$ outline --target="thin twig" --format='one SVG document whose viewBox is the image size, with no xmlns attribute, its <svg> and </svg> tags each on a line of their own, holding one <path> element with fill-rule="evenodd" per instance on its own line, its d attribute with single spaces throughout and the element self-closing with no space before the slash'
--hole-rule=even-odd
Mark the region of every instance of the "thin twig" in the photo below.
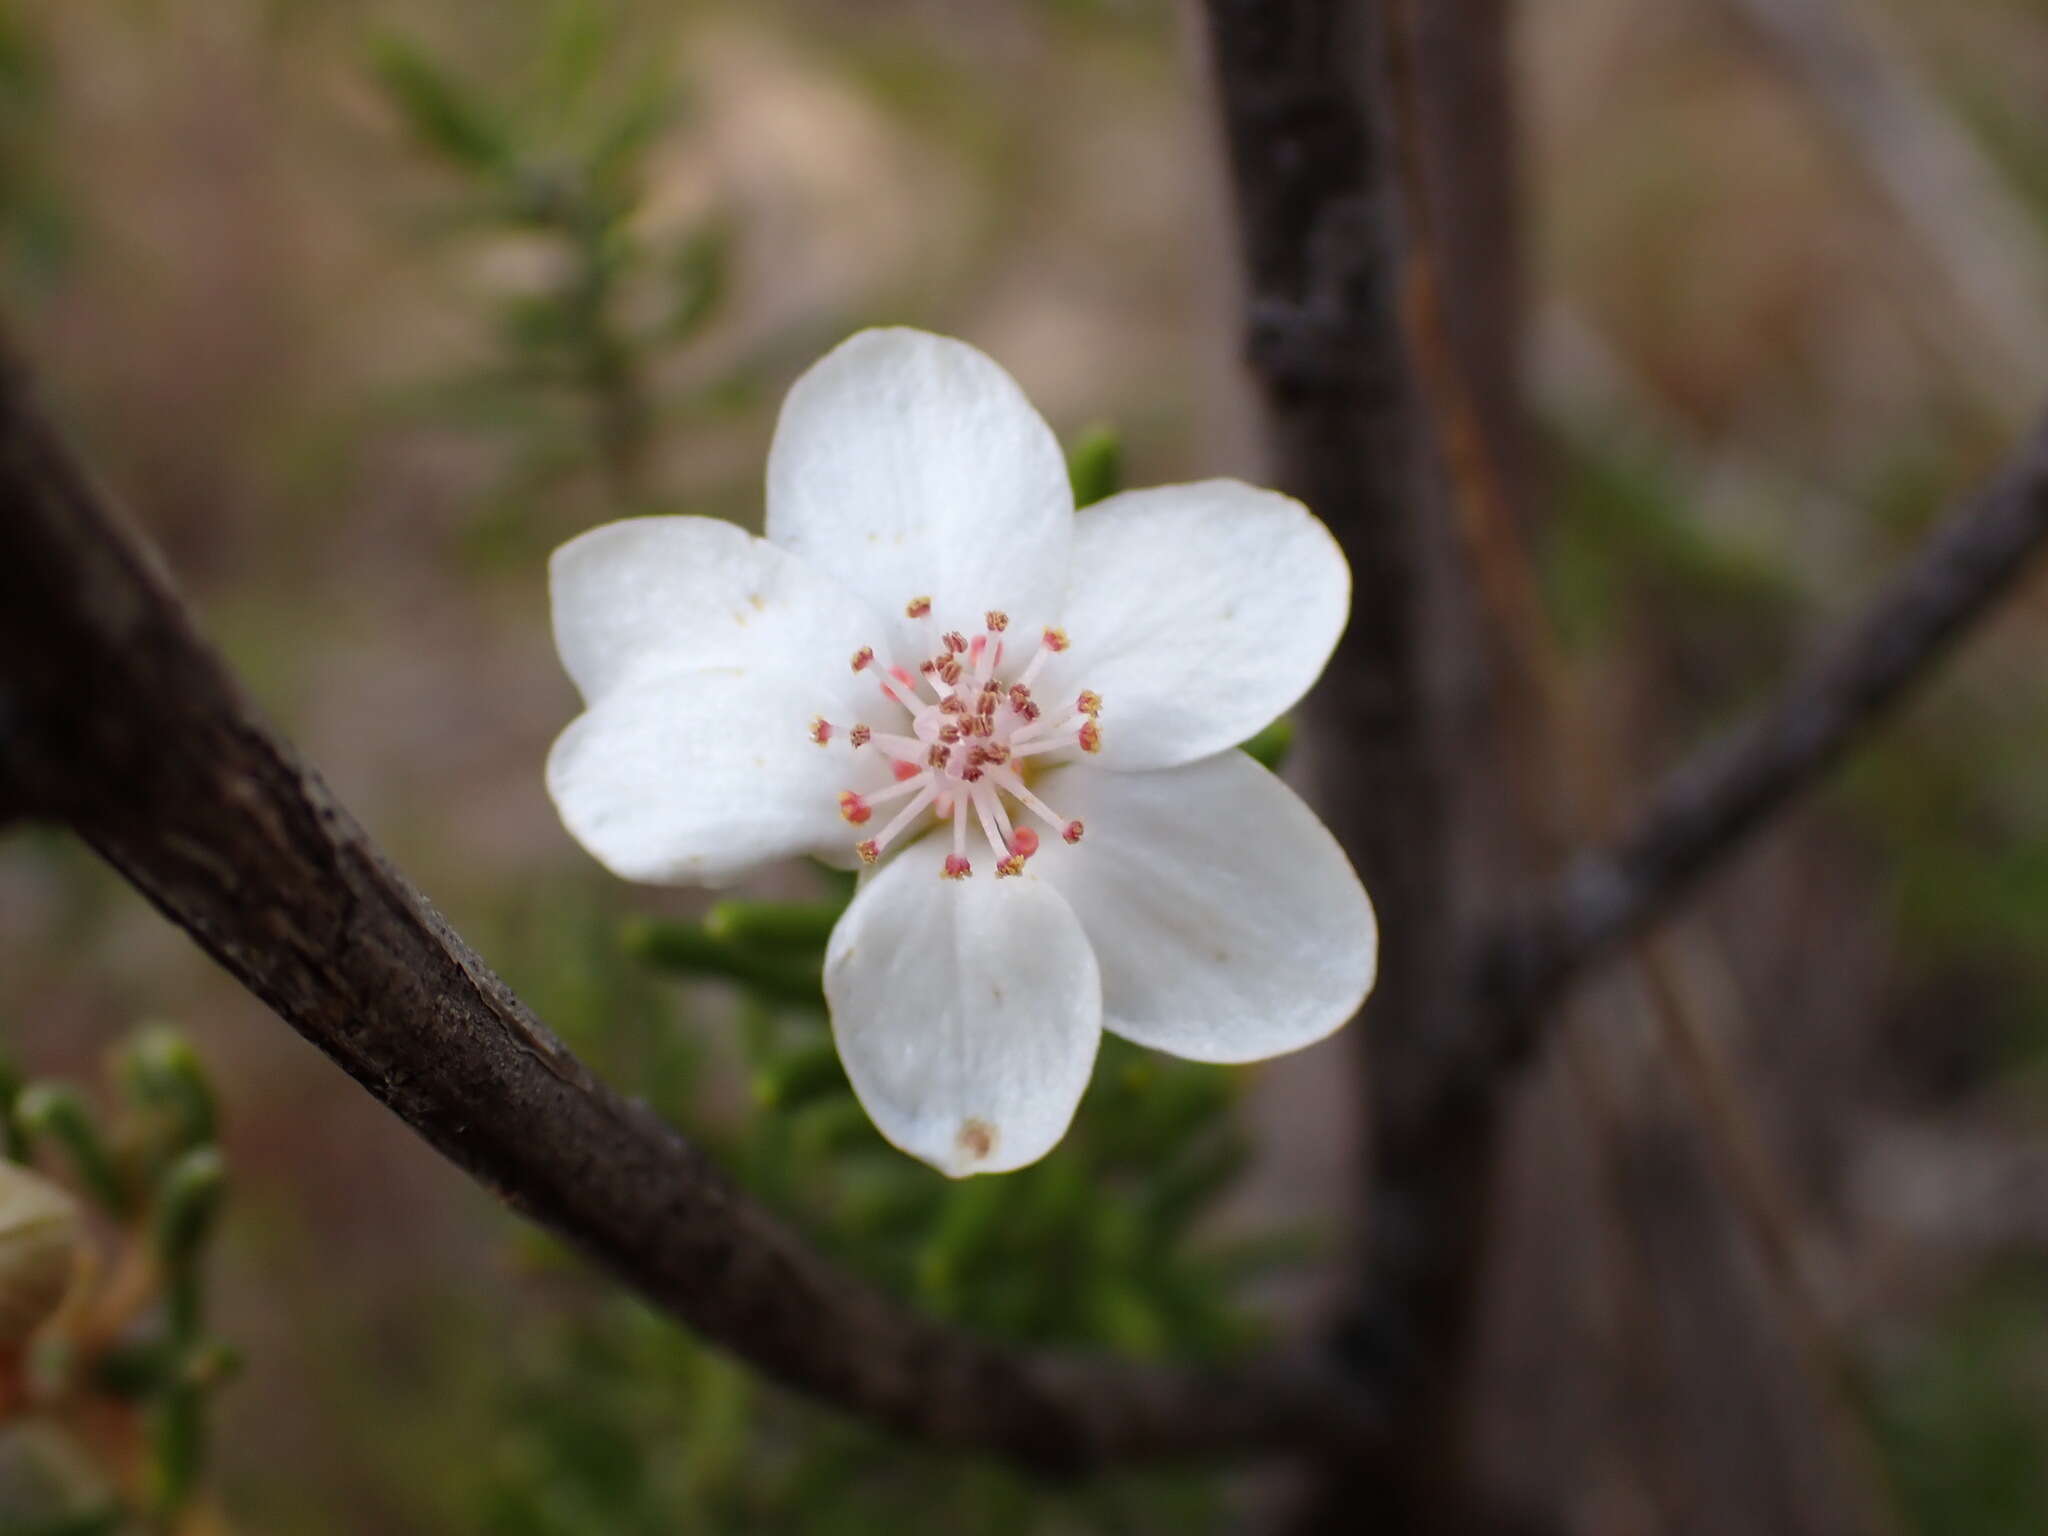
<svg viewBox="0 0 2048 1536">
<path fill-rule="evenodd" d="M 1744 1226 L 1760 1255 L 1769 1284 L 1765 1288 L 1818 1414 L 1822 1433 L 1839 1467 L 1858 1528 L 1875 1536 L 1901 1536 L 1905 1528 L 1894 1488 L 1862 1406 L 1858 1371 L 1828 1322 L 1800 1258 L 1801 1217 L 1758 1125 L 1701 1015 L 1704 1009 L 1668 935 L 1647 935 L 1634 948 L 1667 1056 L 1676 1068 L 1699 1115 L 1724 1186 L 1731 1191 Z"/>
<path fill-rule="evenodd" d="M 1314 1448 L 1340 1454 L 1374 1445 L 1380 1421 L 1356 1387 L 1304 1365 L 1269 1362 L 1240 1371 L 1201 1373 L 1009 1352 L 915 1316 L 826 1264 L 652 1113 L 595 1080 L 396 871 L 285 742 L 256 717 L 218 656 L 202 642 L 150 553 L 120 528 L 28 401 L 18 374 L 0 375 L 0 780 L 8 802 L 73 828 L 238 979 L 455 1164 L 702 1334 L 784 1382 L 881 1425 L 938 1443 L 991 1451 L 1046 1472 L 1080 1472 L 1112 1461 Z"/>
<path fill-rule="evenodd" d="M 1819 778 L 1857 738 L 1937 664 L 1959 638 L 2012 588 L 2048 537 L 2048 426 L 2043 426 L 1997 479 L 1929 540 L 1911 564 L 1842 637 L 1747 724 L 1673 773 L 1651 796 L 1631 827 L 1607 849 L 1580 855 L 1527 910 L 1482 944 L 1477 956 L 1479 992 L 1506 1025 L 1495 1046 L 1511 1054 L 1529 1040 L 1533 1011 L 1621 941 L 1642 930 Z"/>
<path fill-rule="evenodd" d="M 1620 1101 L 1595 1037 L 1576 1018 L 1559 1031 L 1559 1054 L 1566 1084 L 1579 1109 L 1577 1124 L 1583 1134 L 1598 1231 L 1598 1260 L 1612 1312 L 1609 1365 L 1617 1381 L 1617 1407 L 1624 1419 L 1615 1437 L 1631 1453 L 1658 1532 L 1682 1530 L 1690 1493 L 1684 1465 L 1668 1419 L 1674 1373 L 1660 1326 L 1653 1281 L 1631 1227 L 1623 1190 L 1626 1169 Z"/>
</svg>

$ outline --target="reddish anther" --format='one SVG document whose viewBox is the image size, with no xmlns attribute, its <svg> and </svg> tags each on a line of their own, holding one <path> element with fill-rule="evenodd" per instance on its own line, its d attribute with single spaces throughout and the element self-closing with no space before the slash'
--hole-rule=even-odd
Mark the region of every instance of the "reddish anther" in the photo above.
<svg viewBox="0 0 2048 1536">
<path fill-rule="evenodd" d="M 1044 717 L 1030 685 L 1052 656 L 1070 648 L 1065 631 L 1049 627 L 1023 669 L 1005 675 L 1003 634 L 1011 621 L 1001 610 L 989 610 L 980 633 L 949 630 L 935 637 L 938 648 L 912 670 L 882 664 L 879 686 L 891 706 L 909 716 L 907 723 L 885 722 L 878 731 L 860 723 L 847 733 L 854 748 L 874 745 L 889 762 L 894 782 L 885 787 L 839 794 L 840 814 L 854 826 L 878 819 L 886 824 L 856 848 L 863 862 L 875 863 L 901 834 L 913 835 L 920 822 L 951 823 L 945 878 L 966 879 L 973 873 L 967 850 L 970 835 L 986 837 L 998 876 L 1016 877 L 1041 847 L 1041 836 L 1056 832 L 1071 843 L 1080 840 L 1081 823 L 1065 819 L 1030 790 L 1028 779 L 1039 759 L 1100 750 L 1100 695 L 1081 689 L 1072 708 Z M 904 611 L 913 618 L 930 617 L 932 599 L 919 596 Z M 874 647 L 863 647 L 855 656 L 855 671 L 878 665 Z M 813 722 L 813 739 L 825 743 L 837 729 L 820 718 Z M 1015 825 L 1013 819 L 1027 813 L 1050 831 L 1043 833 Z M 873 812 L 900 801 L 880 819 Z"/>
</svg>

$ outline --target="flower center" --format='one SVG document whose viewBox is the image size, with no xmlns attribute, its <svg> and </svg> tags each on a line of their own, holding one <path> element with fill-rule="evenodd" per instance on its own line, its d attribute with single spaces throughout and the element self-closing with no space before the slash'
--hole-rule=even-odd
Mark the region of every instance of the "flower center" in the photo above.
<svg viewBox="0 0 2048 1536">
<path fill-rule="evenodd" d="M 1028 812 L 1070 844 L 1082 839 L 1083 823 L 1062 817 L 1031 792 L 1026 778 L 1050 754 L 1099 751 L 1101 698 L 1085 689 L 1069 705 L 1053 706 L 1034 698 L 1032 684 L 1048 660 L 1069 647 L 1063 630 L 1044 629 L 1038 647 L 1013 677 L 1005 671 L 1008 617 L 990 610 L 983 630 L 971 637 L 957 631 L 930 634 L 935 650 L 915 670 L 879 664 L 873 647 L 864 647 L 851 658 L 855 672 L 873 672 L 886 705 L 901 715 L 895 731 L 860 722 L 844 732 L 854 752 L 878 752 L 891 763 L 895 783 L 868 795 L 846 790 L 838 796 L 841 814 L 850 824 L 864 827 L 883 805 L 903 802 L 882 828 L 855 846 L 863 863 L 871 864 L 927 811 L 952 824 L 952 850 L 943 864 L 943 878 L 963 879 L 973 874 L 968 852 L 970 821 L 977 823 L 995 860 L 997 877 L 1017 875 L 1040 845 L 1037 832 L 1012 820 Z M 811 740 L 826 746 L 841 729 L 819 716 L 811 723 Z M 920 596 L 905 607 L 911 619 L 930 621 L 931 599 Z"/>
</svg>

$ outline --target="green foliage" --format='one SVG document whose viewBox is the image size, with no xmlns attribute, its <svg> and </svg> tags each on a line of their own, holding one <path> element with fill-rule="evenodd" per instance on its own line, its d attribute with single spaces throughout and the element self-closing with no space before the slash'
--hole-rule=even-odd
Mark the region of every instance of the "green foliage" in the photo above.
<svg viewBox="0 0 2048 1536">
<path fill-rule="evenodd" d="M 603 1070 L 631 1084 L 837 1259 L 914 1307 L 1022 1345 L 1111 1351 L 1139 1358 L 1208 1361 L 1234 1355 L 1259 1337 L 1243 1299 L 1247 1288 L 1302 1260 L 1307 1246 L 1295 1236 L 1225 1237 L 1214 1218 L 1249 1155 L 1233 1114 L 1239 1078 L 1107 1039 L 1072 1132 L 1044 1162 L 1011 1175 L 953 1182 L 885 1144 L 854 1099 L 832 1042 L 819 991 L 823 948 L 853 886 L 837 872 L 819 871 L 817 896 L 784 902 L 723 898 L 697 923 L 629 919 L 623 965 L 615 932 L 598 913 L 557 898 L 535 916 L 512 980 L 541 979 L 540 1005 Z M 470 1516 L 481 1529 L 546 1536 L 695 1529 L 736 1532 L 1015 1531 L 1060 1528 L 1179 1533 L 1212 1529 L 1220 1514 L 1205 1476 L 1126 1477 L 1056 1496 L 992 1465 L 925 1453 L 789 1397 L 595 1276 L 576 1277 L 573 1303 L 554 1291 L 545 1316 L 524 1326 L 500 1400 L 501 1443 L 476 1476 Z M 641 1070 L 650 1036 L 690 1042 L 685 1063 L 652 1082 Z M 651 1000 L 637 979 L 643 971 L 672 983 Z M 546 976 L 583 978 L 567 992 Z"/>
<path fill-rule="evenodd" d="M 489 1473 L 478 1493 L 473 1527 L 511 1536 L 654 1536 L 681 1529 L 738 1536 L 852 1536 L 873 1531 L 1015 1533 L 1048 1529 L 1194 1533 L 1218 1529 L 1215 1509 L 1196 1480 L 1183 1476 L 1132 1477 L 1068 1492 L 1033 1488 L 1006 1469 L 892 1443 L 861 1426 L 803 1407 L 628 1297 L 608 1295 L 572 1321 L 538 1338 L 515 1365 Z"/>
<path fill-rule="evenodd" d="M 1293 718 L 1284 716 L 1275 720 L 1241 745 L 1243 750 L 1273 773 L 1281 770 L 1292 748 L 1296 732 Z"/>
<path fill-rule="evenodd" d="M 14 0 L 0 0 L 0 255 L 19 275 L 37 285 L 48 285 L 67 267 L 75 245 L 74 217 L 50 168 L 52 144 L 49 109 L 54 86 L 52 56 L 42 25 Z"/>
<path fill-rule="evenodd" d="M 424 402 L 442 416 L 501 437 L 508 461 L 472 532 L 479 552 L 530 555 L 534 531 L 551 541 L 560 528 L 532 528 L 542 501 L 561 506 L 582 481 L 595 483 L 606 516 L 643 512 L 663 501 L 656 479 L 655 436 L 666 420 L 721 409 L 736 379 L 713 380 L 676 399 L 665 398 L 660 378 L 673 353 L 699 336 L 727 296 L 734 231 L 714 215 L 674 233 L 650 234 L 636 218 L 644 202 L 651 153 L 683 104 L 657 55 L 636 55 L 620 12 L 595 0 L 565 0 L 551 10 L 527 77 L 487 94 L 466 84 L 456 69 L 410 38 L 381 36 L 371 49 L 371 71 L 412 139 L 460 182 L 461 195 L 448 230 L 468 245 L 537 243 L 546 254 L 536 280 L 488 298 L 497 357 L 476 373 L 446 381 Z"/>
<path fill-rule="evenodd" d="M 1992 710 L 1968 698 L 1943 693 L 1925 700 L 1913 728 L 1888 735 L 1854 757 L 1833 796 L 1854 818 L 1882 860 L 1895 936 L 1893 962 L 1908 987 L 1974 997 L 1977 1005 L 1954 1021 L 1954 1031 L 1984 1035 L 1988 1055 L 2014 1067 L 2048 1052 L 2048 812 L 2048 796 L 2037 769 L 2045 742 L 2042 729 L 2002 706 Z"/>
<path fill-rule="evenodd" d="M 1552 444 L 1559 469 L 1556 515 L 1542 552 L 1542 573 L 1549 609 L 1568 647 L 1591 651 L 1614 644 L 1632 622 L 1653 621 L 1659 633 L 1673 637 L 1675 661 L 1705 675 L 1714 692 L 1734 693 L 1774 675 L 1788 646 L 1797 598 L 1794 584 L 1761 558 L 1726 546 L 1700 530 L 1675 479 L 1656 459 L 1598 440 L 1561 433 Z"/>
<path fill-rule="evenodd" d="M 739 981 L 749 994 L 741 1047 L 757 1110 L 728 1150 L 747 1182 L 872 1276 L 941 1315 L 1024 1341 L 1105 1347 L 1134 1353 L 1216 1357 L 1246 1342 L 1247 1330 L 1216 1273 L 1190 1252 L 1189 1236 L 1241 1168 L 1245 1149 L 1229 1118 L 1235 1080 L 1225 1072 L 1155 1056 L 1109 1039 L 1070 1137 L 1043 1163 L 1011 1175 L 953 1183 L 884 1144 L 852 1097 L 822 1017 L 821 954 L 838 906 L 818 901 L 788 904 L 721 902 L 703 924 L 629 923 L 630 952 L 671 976 Z M 1063 1255 L 1062 1283 L 1048 1286 L 1040 1259 L 1049 1252 Z"/>
<path fill-rule="evenodd" d="M 0 1489 L 0 1530 L 117 1532 L 173 1529 L 193 1502 L 204 1469 L 211 1395 L 237 1371 L 236 1357 L 206 1331 L 206 1260 L 228 1183 L 216 1136 L 217 1112 L 213 1090 L 197 1054 L 179 1032 L 159 1023 L 139 1030 L 117 1051 L 109 1070 L 112 1112 L 102 1116 L 75 1087 L 51 1081 L 22 1085 L 10 1067 L 0 1063 L 0 1121 L 15 1128 L 8 1156 L 26 1162 L 41 1145 L 59 1146 L 78 1185 L 114 1231 L 123 1252 L 102 1266 L 110 1275 L 101 1294 L 84 1296 L 41 1336 L 34 1366 L 44 1418 L 15 1427 L 12 1454 L 49 1466 L 48 1485 L 31 1508 L 15 1504 L 12 1484 Z M 123 1490 L 79 1487 L 66 1426 L 74 1415 L 103 1425 L 109 1412 L 135 1415 L 146 1451 L 136 1486 Z M 150 1277 L 140 1291 L 131 1285 L 134 1276 Z"/>
<path fill-rule="evenodd" d="M 743 984 L 759 998 L 800 1008 L 823 1009 L 819 980 L 821 956 L 788 945 L 744 942 L 714 931 L 710 927 L 645 920 L 629 922 L 622 933 L 625 952 L 676 975 L 718 978 Z"/>
<path fill-rule="evenodd" d="M 1077 507 L 1085 507 L 1111 496 L 1122 488 L 1123 458 L 1123 437 L 1115 428 L 1097 425 L 1086 430 L 1068 451 L 1068 468 Z"/>
<path fill-rule="evenodd" d="M 515 154 L 507 131 L 487 107 L 464 90 L 429 54 L 398 36 L 377 38 L 371 55 L 375 75 L 419 141 L 462 170 L 479 173 L 497 173 L 511 164 Z"/>
<path fill-rule="evenodd" d="M 20 1126 L 30 1147 L 40 1140 L 60 1143 L 71 1160 L 74 1176 L 95 1199 L 119 1216 L 131 1212 L 136 1194 L 116 1165 L 82 1096 L 71 1086 L 57 1083 L 36 1083 L 24 1089 L 14 1103 L 12 1118 Z"/>
<path fill-rule="evenodd" d="M 1993 1275 L 1949 1307 L 1935 1327 L 1899 1352 L 1879 1379 L 1878 1421 L 1895 1482 L 1917 1529 L 1946 1536 L 2035 1536 L 2048 1503 L 2048 1346 L 2044 1346 L 2040 1320 L 2048 1300 L 2048 1277 L 2034 1269 Z"/>
</svg>

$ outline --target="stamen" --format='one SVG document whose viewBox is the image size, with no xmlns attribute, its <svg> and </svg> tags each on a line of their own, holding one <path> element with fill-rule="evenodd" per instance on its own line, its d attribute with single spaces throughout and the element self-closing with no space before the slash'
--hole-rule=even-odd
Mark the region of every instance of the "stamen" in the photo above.
<svg viewBox="0 0 2048 1536">
<path fill-rule="evenodd" d="M 1040 647 L 1017 679 L 1018 684 L 1029 685 L 1052 655 L 1068 649 L 1069 641 L 1064 631 L 1047 627 L 1042 633 Z"/>
<path fill-rule="evenodd" d="M 864 796 L 852 795 L 851 791 L 841 795 L 842 805 L 849 796 L 859 801 L 867 809 L 886 804 L 918 789 L 927 781 L 927 776 L 913 768 L 911 773 L 889 786 Z"/>
<path fill-rule="evenodd" d="M 1005 856 L 1006 850 L 1005 841 L 996 825 L 992 804 L 995 794 L 994 786 L 984 783 L 977 783 L 972 793 L 972 798 L 976 815 L 993 854 L 999 859 Z"/>
<path fill-rule="evenodd" d="M 1046 736 L 1053 735 L 1075 726 L 1079 717 L 1070 714 L 1063 718 L 1032 718 L 1012 733 L 1012 744 L 1019 746 Z"/>
<path fill-rule="evenodd" d="M 1010 754 L 1013 758 L 1022 759 L 1050 752 L 1067 750 L 1079 744 L 1080 732 L 1041 737 L 1010 747 Z M 1013 744 L 1017 738 L 1013 735 Z"/>
<path fill-rule="evenodd" d="M 938 791 L 937 784 L 924 775 L 917 781 L 907 781 L 905 787 L 914 782 L 921 784 L 917 793 L 884 827 L 869 843 L 879 852 L 903 831 L 936 798 Z M 874 798 L 879 799 L 896 791 L 886 791 Z"/>
<path fill-rule="evenodd" d="M 904 669 L 896 668 L 891 671 L 915 694 L 916 682 L 921 680 L 931 691 L 934 701 L 943 698 L 947 691 L 928 671 L 919 679 L 915 679 Z M 905 706 L 915 712 L 923 706 L 916 702 L 907 702 Z"/>
<path fill-rule="evenodd" d="M 877 680 L 883 694 L 898 705 L 914 714 L 920 707 L 915 694 L 915 683 L 910 674 L 900 668 L 892 668 Z"/>
<path fill-rule="evenodd" d="M 1032 683 L 1051 657 L 1070 649 L 1065 631 L 1048 626 L 1024 670 L 1003 677 L 1009 616 L 994 609 L 986 611 L 984 632 L 971 636 L 957 629 L 931 635 L 936 649 L 912 669 L 880 663 L 874 646 L 862 646 L 851 658 L 855 673 L 874 669 L 880 692 L 910 718 L 893 733 L 860 722 L 843 729 L 819 716 L 811 720 L 810 739 L 824 746 L 842 732 L 854 750 L 872 746 L 890 763 L 892 783 L 871 793 L 848 789 L 838 795 L 839 812 L 850 825 L 865 826 L 886 803 L 904 802 L 879 833 L 855 845 L 865 864 L 875 864 L 889 845 L 927 811 L 952 823 L 951 846 L 940 871 L 945 879 L 967 879 L 974 872 L 967 851 L 969 810 L 992 851 L 997 877 L 1018 877 L 1041 846 L 1041 833 L 1013 823 L 1011 801 L 1073 844 L 1081 839 L 1082 823 L 1063 818 L 1029 791 L 1017 767 L 1035 755 L 1100 750 L 1100 695 L 1083 688 L 1070 707 L 1046 713 L 1032 694 Z M 931 619 L 932 598 L 913 598 L 904 611 L 911 619 Z"/>
<path fill-rule="evenodd" d="M 963 807 L 956 798 L 952 808 L 953 834 L 953 852 L 946 858 L 942 871 L 942 879 L 964 879 L 972 874 L 971 865 L 965 855 L 965 845 L 966 819 Z"/>
<path fill-rule="evenodd" d="M 1049 826 L 1064 836 L 1069 826 L 1079 826 L 1062 817 L 1031 792 L 1014 770 L 1006 767 L 990 769 L 989 778 Z M 1072 842 L 1078 838 L 1067 838 Z"/>
<path fill-rule="evenodd" d="M 1017 729 L 1011 736 L 1012 745 L 1018 748 L 1021 756 L 1023 747 L 1027 745 L 1034 751 L 1046 750 L 1046 745 L 1053 737 L 1062 737 L 1062 744 L 1073 744 L 1078 741 L 1088 751 L 1099 750 L 1101 729 L 1092 716 L 1077 710 L 1058 720 L 1033 721 Z M 1095 744 L 1091 746 L 1084 740 L 1092 733 Z M 1069 739 L 1065 733 L 1078 730 L 1078 735 Z"/>
<path fill-rule="evenodd" d="M 997 852 L 1008 851 L 1015 855 L 1015 830 L 1001 796 L 992 784 L 988 791 L 991 808 L 1001 840 Z"/>
</svg>

